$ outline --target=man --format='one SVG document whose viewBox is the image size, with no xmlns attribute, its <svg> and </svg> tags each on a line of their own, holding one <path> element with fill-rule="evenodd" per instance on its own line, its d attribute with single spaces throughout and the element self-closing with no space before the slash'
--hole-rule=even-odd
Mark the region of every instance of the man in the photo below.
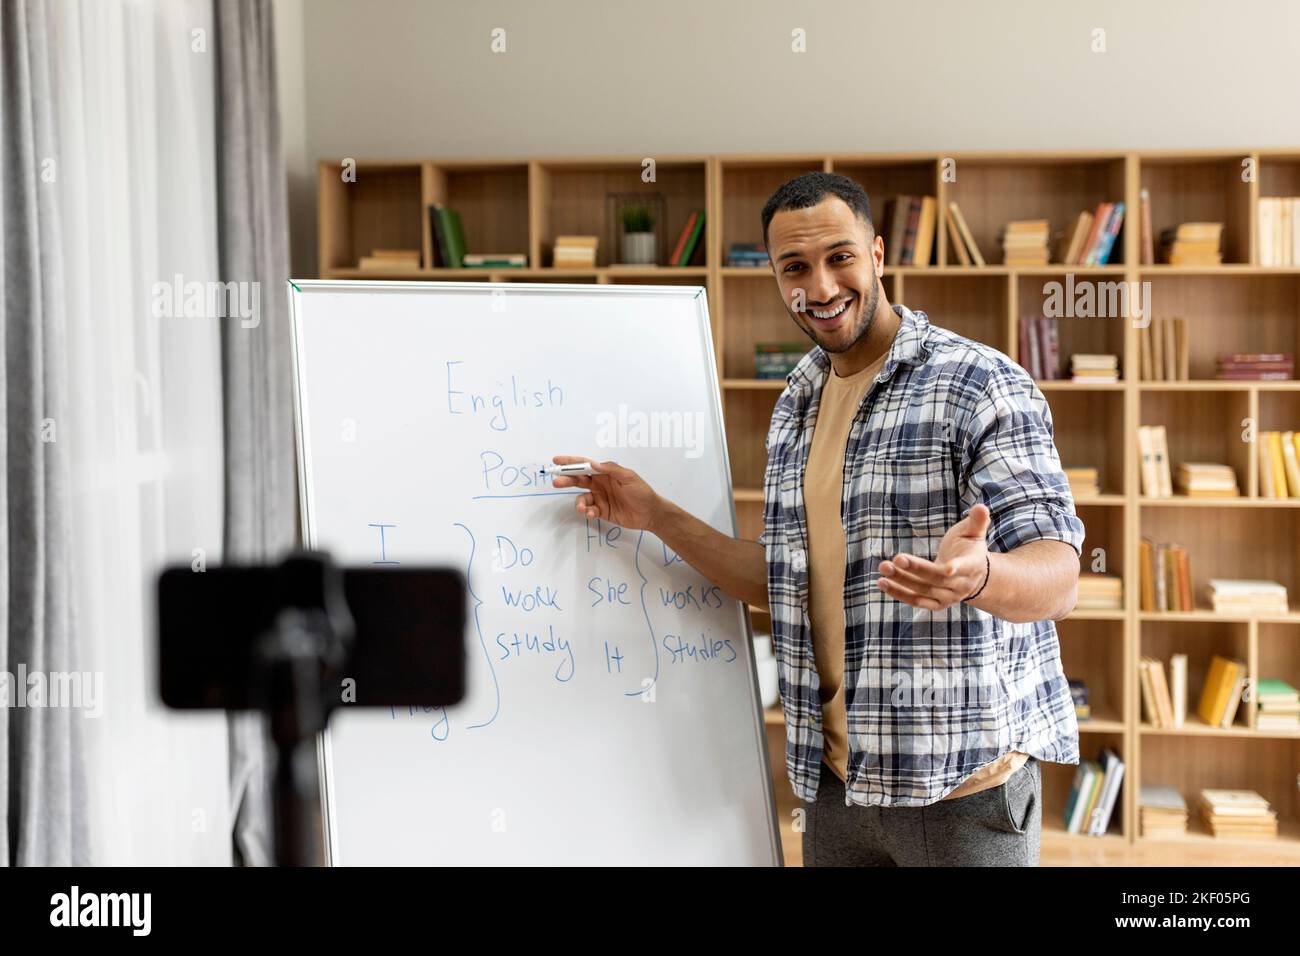
<svg viewBox="0 0 1300 956">
<path fill-rule="evenodd" d="M 765 485 L 765 529 L 758 543 L 727 537 L 659 496 L 636 473 L 610 462 L 595 465 L 595 477 L 555 478 L 555 485 L 589 489 L 575 501 L 581 514 L 654 533 L 693 567 L 739 600 L 770 609 L 787 733 L 787 767 L 791 785 L 809 807 L 802 841 L 807 865 L 1037 865 L 1041 827 L 1040 761 L 1078 763 L 1078 729 L 1053 623 L 1075 607 L 1083 532 L 1053 443 L 1050 410 L 1029 376 L 1003 353 L 929 324 L 926 314 L 888 303 L 881 283 L 885 253 L 862 188 L 843 176 L 811 172 L 781 185 L 762 211 L 764 235 L 777 285 L 791 317 L 816 345 L 791 373 L 770 421 Z"/>
</svg>

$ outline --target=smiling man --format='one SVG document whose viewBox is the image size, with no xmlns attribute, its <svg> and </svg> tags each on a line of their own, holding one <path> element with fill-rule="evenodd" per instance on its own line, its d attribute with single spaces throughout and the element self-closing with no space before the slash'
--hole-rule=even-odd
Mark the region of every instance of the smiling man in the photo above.
<svg viewBox="0 0 1300 956">
<path fill-rule="evenodd" d="M 815 344 L 791 374 L 776 405 L 767 438 L 764 533 L 758 542 L 729 538 L 657 495 L 639 475 L 612 462 L 598 463 L 591 478 L 555 478 L 555 485 L 587 488 L 575 504 L 584 515 L 651 531 L 713 582 L 741 601 L 770 609 L 787 735 L 787 770 L 794 793 L 809 804 L 803 840 L 806 865 L 1037 865 L 1041 827 L 1041 762 L 1078 763 L 1078 729 L 1053 623 L 1075 607 L 1083 532 L 1055 449 L 1049 407 L 1027 373 L 1002 352 L 930 324 L 926 314 L 888 303 L 882 283 L 886 250 L 872 223 L 868 196 L 852 179 L 810 172 L 782 185 L 763 207 L 762 222 L 778 290 L 793 321 Z"/>
</svg>

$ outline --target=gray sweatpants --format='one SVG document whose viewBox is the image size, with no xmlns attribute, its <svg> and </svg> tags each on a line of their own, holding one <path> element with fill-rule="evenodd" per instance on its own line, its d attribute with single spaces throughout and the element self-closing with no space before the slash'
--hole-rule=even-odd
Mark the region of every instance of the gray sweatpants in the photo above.
<svg viewBox="0 0 1300 956">
<path fill-rule="evenodd" d="M 1037 866 L 1039 861 L 1042 815 L 1040 761 L 1031 756 L 1003 785 L 921 807 L 845 806 L 845 784 L 823 762 L 816 799 L 807 809 L 802 841 L 804 866 Z"/>
</svg>

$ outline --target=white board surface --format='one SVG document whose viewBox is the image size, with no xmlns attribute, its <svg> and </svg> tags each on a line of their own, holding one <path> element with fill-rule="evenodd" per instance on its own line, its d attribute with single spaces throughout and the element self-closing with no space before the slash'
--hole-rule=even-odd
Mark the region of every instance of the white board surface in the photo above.
<svg viewBox="0 0 1300 956">
<path fill-rule="evenodd" d="M 583 454 L 633 467 L 660 493 L 729 535 L 735 519 L 706 301 L 699 287 L 669 286 L 294 281 L 290 288 L 305 537 L 343 564 L 439 564 L 466 571 L 471 588 L 466 699 L 448 708 L 338 710 L 321 745 L 330 858 L 333 864 L 769 864 L 781 862 L 765 738 L 744 611 L 650 534 L 587 520 L 576 512 L 572 492 L 556 489 L 537 472 L 555 454 Z"/>
</svg>

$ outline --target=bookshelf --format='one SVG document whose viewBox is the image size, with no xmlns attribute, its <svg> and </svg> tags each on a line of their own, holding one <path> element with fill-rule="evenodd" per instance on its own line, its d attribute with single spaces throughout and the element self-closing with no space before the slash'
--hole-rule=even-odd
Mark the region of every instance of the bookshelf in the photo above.
<svg viewBox="0 0 1300 956">
<path fill-rule="evenodd" d="M 1060 822 L 1074 767 L 1043 764 L 1044 861 L 1055 853 L 1078 861 L 1196 863 L 1300 862 L 1300 732 L 1252 730 L 1255 703 L 1247 701 L 1232 728 L 1207 727 L 1192 714 L 1181 729 L 1154 729 L 1143 722 L 1137 672 L 1139 656 L 1189 655 L 1189 708 L 1194 711 L 1206 665 L 1214 653 L 1246 660 L 1250 678 L 1278 677 L 1300 687 L 1300 500 L 1260 498 L 1257 451 L 1244 428 L 1300 430 L 1300 381 L 1228 382 L 1213 380 L 1216 351 L 1300 351 L 1300 268 L 1261 268 L 1256 239 L 1258 198 L 1300 195 L 1300 150 L 1236 150 L 855 154 L 790 153 L 656 157 L 655 182 L 643 182 L 643 157 L 564 157 L 360 161 L 355 182 L 343 182 L 339 160 L 318 166 L 319 265 L 321 278 L 689 284 L 706 288 L 715 341 L 740 534 L 755 538 L 761 529 L 764 436 L 782 384 L 754 378 L 754 344 L 804 340 L 783 309 L 768 270 L 724 266 L 730 244 L 761 241 L 760 207 L 778 184 L 804 171 L 825 169 L 853 177 L 867 189 L 877 216 L 891 194 L 924 194 L 958 202 L 989 266 L 959 266 L 944 227 L 937 231 L 933 264 L 885 269 L 889 300 L 928 312 L 933 322 L 1017 356 L 1017 317 L 1040 312 L 1048 282 L 1150 282 L 1150 316 L 1182 315 L 1188 320 L 1190 381 L 1138 381 L 1138 332 L 1126 319 L 1060 318 L 1061 352 L 1105 352 L 1120 355 L 1121 381 L 1111 384 L 1040 381 L 1051 408 L 1063 464 L 1097 466 L 1102 494 L 1075 502 L 1087 529 L 1083 568 L 1104 557 L 1105 570 L 1125 578 L 1123 609 L 1076 612 L 1058 624 L 1065 673 L 1088 682 L 1095 718 L 1079 725 L 1083 757 L 1112 746 L 1128 764 L 1121 800 L 1105 838 L 1070 836 Z M 996 232 L 1009 219 L 1046 218 L 1062 230 L 1077 212 L 1119 198 L 1129 210 L 1109 266 L 1050 266 L 1002 266 Z M 616 248 L 606 197 L 645 189 L 662 196 L 670 244 L 694 208 L 708 213 L 703 240 L 688 267 L 617 267 L 610 262 Z M 1167 426 L 1171 461 L 1210 460 L 1232 464 L 1242 491 L 1237 499 L 1142 498 L 1135 434 L 1144 423 Z M 470 252 L 528 252 L 527 269 L 418 269 L 381 273 L 355 267 L 374 248 L 419 248 L 429 263 L 433 241 L 424 207 L 436 201 L 458 209 Z M 1223 221 L 1223 266 L 1140 265 L 1137 220 L 1141 188 L 1149 189 L 1154 234 L 1185 221 Z M 1197 611 L 1141 612 L 1135 571 L 1141 536 L 1182 543 L 1189 549 Z M 1199 826 L 1194 791 L 1208 786 L 1259 790 L 1279 813 L 1279 838 L 1252 842 L 1213 838 Z M 1269 577 L 1286 584 L 1292 604 L 1287 614 L 1239 616 L 1214 614 L 1199 595 L 1208 577 Z M 1173 784 L 1188 798 L 1191 822 L 1184 838 L 1148 838 L 1137 832 L 1139 783 Z M 765 714 L 787 855 L 799 858 L 789 812 L 797 805 L 784 776 L 784 726 L 778 709 Z M 571 231 L 602 237 L 595 269 L 556 269 L 549 266 L 554 237 Z M 769 629 L 767 615 L 751 608 L 756 629 Z"/>
</svg>

